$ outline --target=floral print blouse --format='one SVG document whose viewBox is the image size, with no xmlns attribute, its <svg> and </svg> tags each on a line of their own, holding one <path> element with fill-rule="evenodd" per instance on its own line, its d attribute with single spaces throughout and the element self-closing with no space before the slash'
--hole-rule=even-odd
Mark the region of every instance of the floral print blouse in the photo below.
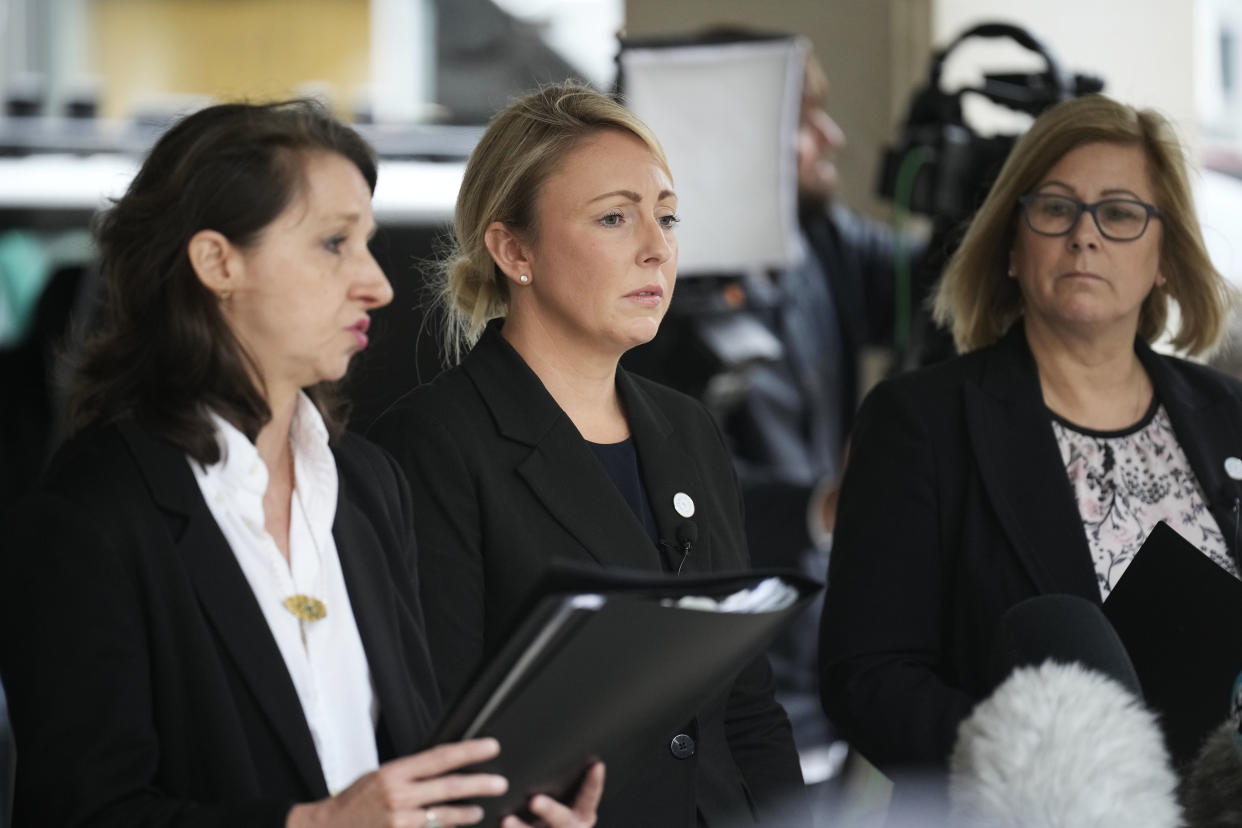
<svg viewBox="0 0 1242 828">
<path fill-rule="evenodd" d="M 1156 398 L 1140 422 L 1122 431 L 1099 432 L 1081 428 L 1052 413 L 1052 425 L 1075 497 L 1093 559 L 1101 598 L 1107 598 L 1152 528 L 1161 520 L 1187 538 L 1217 564 L 1237 577 L 1238 571 L 1221 530 L 1205 502 L 1204 494 L 1174 433 L 1170 419 Z"/>
</svg>

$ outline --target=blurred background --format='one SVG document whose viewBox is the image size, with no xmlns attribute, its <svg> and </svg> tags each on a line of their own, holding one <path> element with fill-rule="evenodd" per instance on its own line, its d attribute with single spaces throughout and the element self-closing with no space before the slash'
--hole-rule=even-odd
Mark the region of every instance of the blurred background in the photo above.
<svg viewBox="0 0 1242 828">
<path fill-rule="evenodd" d="M 830 78 L 828 108 L 848 140 L 837 159 L 839 198 L 869 217 L 889 219 L 894 208 L 879 186 L 884 147 L 896 142 L 913 93 L 927 81 L 929 61 L 937 50 L 982 20 L 1022 26 L 1055 53 L 1063 67 L 1100 77 L 1108 93 L 1127 102 L 1158 108 L 1177 124 L 1199 167 L 1205 231 L 1219 267 L 1236 281 L 1242 269 L 1234 244 L 1236 181 L 1242 172 L 1242 3 L 1237 0 L 1043 0 L 1039 3 L 984 0 L 416 0 L 0 0 L 0 353 L 26 342 L 52 271 L 90 258 L 84 231 L 91 214 L 109 195 L 120 194 L 142 153 L 171 118 L 210 100 L 318 95 L 342 117 L 361 126 L 385 159 L 375 206 L 389 236 L 379 242 L 403 303 L 420 275 L 411 265 L 431 255 L 435 235 L 449 216 L 462 164 L 487 118 L 507 99 L 541 82 L 576 76 L 605 89 L 615 84 L 619 35 L 635 38 L 691 32 L 722 24 L 760 27 L 804 35 Z M 1011 41 L 978 39 L 959 45 L 944 63 L 943 87 L 969 86 L 990 69 L 1038 71 L 1042 59 Z M 962 99 L 966 114 L 981 132 L 1018 132 L 1030 119 L 978 97 Z M 11 238 L 13 230 L 37 231 L 40 250 Z M 386 365 L 406 372 L 397 380 L 417 379 L 409 364 Z M 363 420 L 380 401 L 359 399 Z M 434 373 L 439 357 L 424 352 L 420 358 Z M 9 399 L 17 386 L 6 380 L 0 387 Z"/>
<path fill-rule="evenodd" d="M 1236 281 L 1242 268 L 1235 244 L 1237 178 L 1242 175 L 1242 7 L 1240 0 L 1042 0 L 1038 3 L 983 0 L 542 0 L 0 0 L 0 355 L 29 343 L 45 291 L 74 292 L 51 277 L 62 268 L 90 264 L 86 226 L 94 209 L 122 190 L 143 152 L 172 118 L 211 100 L 318 96 L 365 131 L 385 160 L 376 197 L 376 212 L 386 231 L 376 247 L 398 289 L 397 309 L 417 300 L 418 264 L 432 255 L 435 237 L 450 215 L 462 163 L 490 114 L 513 96 L 541 82 L 576 76 L 605 89 L 615 84 L 619 39 L 686 33 L 723 23 L 803 34 L 829 77 L 828 109 L 848 140 L 837 156 L 838 196 L 864 215 L 888 220 L 894 207 L 879 185 L 884 148 L 897 140 L 913 93 L 925 82 L 934 52 L 982 20 L 1022 26 L 1055 53 L 1063 67 L 1099 76 L 1111 96 L 1163 111 L 1176 123 L 1203 173 L 1199 180 L 1205 230 L 1219 267 Z M 943 87 L 974 85 L 987 70 L 1039 71 L 1042 59 L 1011 41 L 979 39 L 960 44 L 944 63 Z M 962 99 L 966 115 L 981 133 L 1020 131 L 1030 118 L 978 97 Z M 402 387 L 438 370 L 439 356 L 423 348 L 397 358 L 374 356 Z M 6 358 L 0 441 L 13 434 L 11 404 L 24 386 L 12 380 Z M 359 422 L 367 421 L 386 394 L 367 388 L 358 401 Z M 0 471 L 13 462 L 0 450 Z"/>
<path fill-rule="evenodd" d="M 433 329 L 423 310 L 427 270 L 449 221 L 466 158 L 491 114 L 511 98 L 544 82 L 576 77 L 605 90 L 617 87 L 621 44 L 676 39 L 720 25 L 796 34 L 827 74 L 826 107 L 845 141 L 836 147 L 835 202 L 921 238 L 933 270 L 1001 152 L 1032 121 L 1032 110 L 1101 82 L 1105 92 L 1128 103 L 1158 109 L 1173 121 L 1191 152 L 1200 217 L 1212 257 L 1225 276 L 1242 285 L 1242 0 L 565 0 L 0 0 L 0 507 L 30 487 L 60 436 L 61 359 L 72 347 L 71 331 L 88 329 L 96 296 L 89 225 L 93 213 L 123 192 L 145 151 L 173 119 L 211 101 L 316 96 L 361 130 L 382 155 L 374 210 L 381 227 L 373 249 L 396 289 L 394 304 L 377 315 L 371 345 L 352 371 L 353 427 L 361 430 L 399 394 L 443 368 Z M 894 165 L 919 155 L 951 159 L 953 136 L 963 134 L 965 158 L 980 170 L 956 192 L 926 170 L 902 193 Z M 867 351 L 864 387 L 880 375 L 921 361 L 908 323 L 878 355 Z M 704 395 L 711 374 L 766 358 L 763 341 L 737 351 L 722 339 L 703 377 L 681 378 L 686 390 Z M 727 272 L 705 293 L 679 286 L 679 302 L 710 294 L 738 314 L 748 309 Z M 962 36 L 984 21 L 1016 27 L 1046 52 L 1012 37 Z M 806 766 L 817 780 L 838 776 L 842 753 L 831 751 Z M 933 100 L 948 94 L 961 113 L 927 112 L 929 76 L 935 66 Z M 744 336 L 731 322 L 722 338 Z"/>
</svg>

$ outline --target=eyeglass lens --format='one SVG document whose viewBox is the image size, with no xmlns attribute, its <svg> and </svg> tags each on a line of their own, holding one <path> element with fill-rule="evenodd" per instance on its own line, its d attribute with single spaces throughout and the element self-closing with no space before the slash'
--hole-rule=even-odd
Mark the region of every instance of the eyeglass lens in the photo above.
<svg viewBox="0 0 1242 828">
<path fill-rule="evenodd" d="M 1049 194 L 1034 194 L 1027 203 L 1026 214 L 1032 230 L 1049 235 L 1061 235 L 1067 233 L 1078 221 L 1084 210 L 1092 213 L 1098 228 L 1103 235 L 1114 240 L 1132 240 L 1141 236 L 1146 228 L 1149 217 L 1147 209 L 1141 202 L 1125 199 L 1108 199 L 1089 205 L 1069 197 Z"/>
</svg>

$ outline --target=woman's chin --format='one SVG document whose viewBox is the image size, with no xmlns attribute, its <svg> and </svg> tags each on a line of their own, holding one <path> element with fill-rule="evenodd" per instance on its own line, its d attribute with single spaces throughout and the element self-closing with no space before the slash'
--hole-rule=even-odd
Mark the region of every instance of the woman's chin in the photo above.
<svg viewBox="0 0 1242 828">
<path fill-rule="evenodd" d="M 661 319 L 652 319 L 644 320 L 629 327 L 625 333 L 623 340 L 625 351 L 648 343 L 654 339 L 658 333 Z"/>
<path fill-rule="evenodd" d="M 337 363 L 321 366 L 315 371 L 308 374 L 308 381 L 302 387 L 309 387 L 323 383 L 330 383 L 340 381 L 345 377 L 352 362 L 352 355 Z"/>
</svg>

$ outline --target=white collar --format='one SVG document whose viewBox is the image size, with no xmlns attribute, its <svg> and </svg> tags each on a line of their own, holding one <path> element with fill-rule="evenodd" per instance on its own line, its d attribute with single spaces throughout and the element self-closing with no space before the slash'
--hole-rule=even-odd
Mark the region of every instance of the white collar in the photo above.
<svg viewBox="0 0 1242 828">
<path fill-rule="evenodd" d="M 294 460 L 296 491 L 316 542 L 322 543 L 333 524 L 339 484 L 335 462 L 328 441 L 328 431 L 318 410 L 305 393 L 299 393 L 290 428 L 290 445 Z M 261 526 L 264 519 L 262 500 L 268 481 L 268 470 L 255 445 L 235 426 L 216 412 L 208 410 L 207 414 L 213 423 L 222 458 L 209 466 L 202 466 L 201 485 L 207 497 L 220 494 L 242 518 L 257 521 Z"/>
</svg>

